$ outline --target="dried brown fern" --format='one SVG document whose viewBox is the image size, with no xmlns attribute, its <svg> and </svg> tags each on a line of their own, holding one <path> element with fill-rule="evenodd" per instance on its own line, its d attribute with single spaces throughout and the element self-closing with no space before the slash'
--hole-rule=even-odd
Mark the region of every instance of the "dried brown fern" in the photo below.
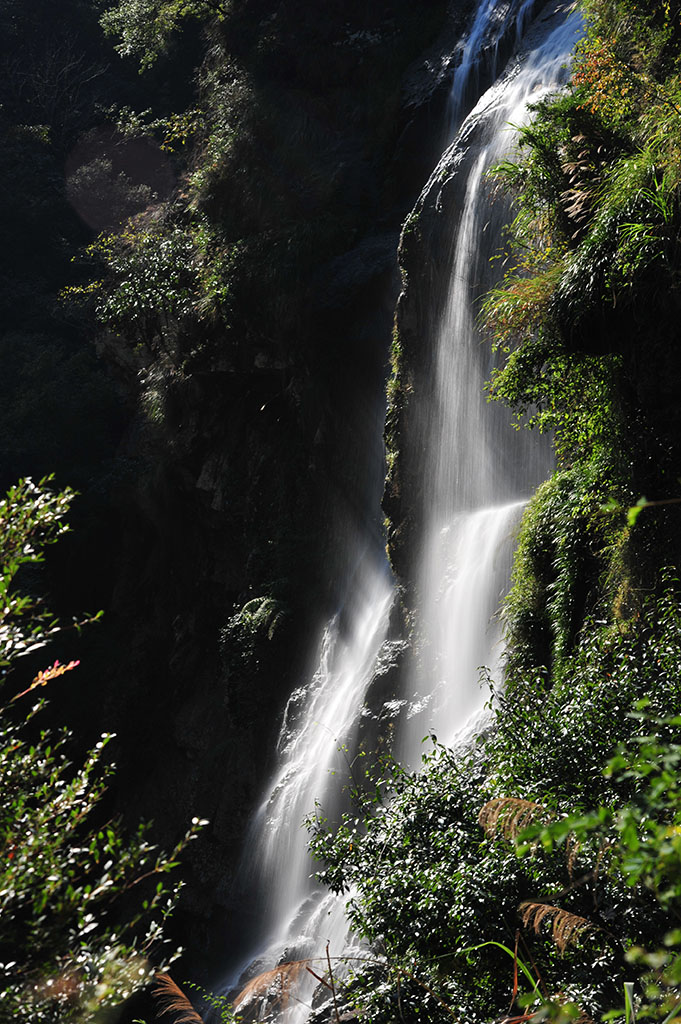
<svg viewBox="0 0 681 1024">
<path fill-rule="evenodd" d="M 272 1009 L 278 1008 L 285 1009 L 288 1004 L 291 994 L 291 988 L 302 972 L 309 970 L 308 965 L 313 961 L 309 958 L 285 963 L 258 975 L 251 979 L 234 1000 L 233 1006 L 235 1010 L 248 1001 L 255 999 L 267 999 Z"/>
<path fill-rule="evenodd" d="M 581 844 L 571 832 L 567 837 L 566 846 L 566 860 L 569 878 L 571 882 L 574 882 L 574 875 L 577 858 L 581 849 Z"/>
<path fill-rule="evenodd" d="M 531 824 L 539 820 L 546 820 L 549 816 L 548 811 L 541 805 L 531 801 L 510 797 L 494 798 L 484 804 L 479 813 L 478 821 L 488 836 L 493 837 L 499 832 L 508 840 L 515 841 L 522 830 Z"/>
<path fill-rule="evenodd" d="M 573 159 L 565 159 L 565 152 L 561 151 L 561 167 L 567 179 L 569 187 L 560 194 L 564 211 L 577 227 L 572 238 L 577 238 L 582 231 L 592 212 L 598 189 L 594 185 L 594 172 L 600 170 L 604 162 L 604 146 L 598 146 L 595 155 L 589 147 L 582 144 L 588 141 L 584 135 L 579 134 L 572 137 L 572 143 L 577 144 L 578 150 Z"/>
<path fill-rule="evenodd" d="M 552 921 L 552 937 L 560 952 L 564 952 L 569 945 L 577 942 L 579 935 L 588 930 L 592 930 L 596 927 L 585 918 L 555 906 L 531 901 L 524 901 L 519 908 L 523 924 L 527 928 L 532 927 L 538 935 L 543 921 Z"/>
<path fill-rule="evenodd" d="M 168 974 L 156 974 L 155 983 L 151 993 L 160 1005 L 159 1016 L 167 1015 L 173 1015 L 175 1019 L 174 1024 L 204 1024 L 203 1019 L 194 1008 L 189 1000 L 179 987 Z"/>
</svg>

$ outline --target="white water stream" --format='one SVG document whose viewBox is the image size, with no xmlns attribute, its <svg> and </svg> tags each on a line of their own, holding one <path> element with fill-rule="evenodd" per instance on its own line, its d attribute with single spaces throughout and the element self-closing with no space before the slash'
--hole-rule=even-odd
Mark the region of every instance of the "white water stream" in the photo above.
<svg viewBox="0 0 681 1024">
<path fill-rule="evenodd" d="M 520 58 L 513 58 L 502 77 L 482 96 L 432 177 L 427 193 L 439 179 L 442 168 L 456 167 L 455 185 L 462 198 L 448 294 L 436 333 L 432 391 L 423 410 L 423 435 L 428 441 L 423 483 L 425 524 L 419 597 L 423 650 L 411 697 L 429 709 L 421 718 L 421 729 L 413 728 L 402 735 L 398 749 L 401 758 L 415 764 L 424 732 L 431 728 L 443 742 L 451 744 L 463 736 L 485 704 L 489 693 L 479 683 L 479 668 L 486 665 L 498 679 L 501 633 L 495 614 L 507 588 L 515 531 L 525 500 L 552 469 L 549 448 L 527 431 L 512 431 L 507 410 L 487 402 L 484 387 L 494 368 L 494 356 L 476 328 L 477 300 L 492 287 L 499 274 L 489 262 L 500 245 L 501 232 L 510 212 L 505 204 L 490 205 L 491 186 L 485 172 L 507 155 L 513 144 L 513 129 L 527 120 L 527 106 L 561 85 L 567 79 L 567 59 L 581 31 L 581 20 L 553 5 L 529 27 Z"/>
<path fill-rule="evenodd" d="M 505 33 L 505 27 L 509 22 L 513 25 L 516 48 L 521 44 L 528 17 L 537 5 L 537 0 L 479 0 L 471 27 L 464 39 L 460 62 L 454 73 L 449 102 L 449 134 L 451 139 L 460 124 L 461 118 L 480 96 L 480 70 L 487 63 L 489 81 L 497 79 L 499 44 Z M 487 61 L 483 57 L 487 50 Z"/>
<path fill-rule="evenodd" d="M 502 11 L 515 10 L 517 36 L 526 30 L 519 55 L 480 100 L 461 128 L 428 188 L 441 180 L 443 168 L 455 165 L 459 213 L 449 292 L 437 331 L 430 395 L 424 397 L 423 434 L 428 440 L 423 475 L 424 532 L 420 597 L 421 668 L 410 681 L 409 706 L 425 708 L 417 716 L 398 718 L 397 754 L 413 766 L 418 766 L 423 735 L 432 728 L 443 741 L 453 743 L 480 713 L 487 696 L 478 684 L 479 666 L 499 667 L 500 631 L 494 617 L 508 582 L 514 532 L 526 498 L 551 469 L 547 447 L 510 429 L 507 412 L 488 406 L 482 389 L 493 367 L 488 345 L 483 347 L 475 327 L 474 301 L 492 285 L 488 260 L 498 246 L 507 208 L 491 213 L 485 171 L 513 147 L 513 135 L 507 126 L 523 122 L 527 105 L 566 80 L 565 63 L 582 27 L 578 18 L 550 3 L 546 14 L 528 22 L 534 0 L 481 0 L 452 87 L 462 97 L 469 88 L 481 46 Z M 328 940 L 333 956 L 348 948 L 343 902 L 315 886 L 302 820 L 320 804 L 331 817 L 338 812 L 364 702 L 389 625 L 393 586 L 380 557 L 363 559 L 351 606 L 343 610 L 343 629 L 338 616 L 328 625 L 321 642 L 317 669 L 288 702 L 278 746 L 279 762 L 246 838 L 242 883 L 259 894 L 260 936 L 244 958 L 242 980 L 286 962 L 323 954 Z M 309 973 L 284 1010 L 278 1008 L 272 1018 L 283 1024 L 300 1024 L 307 1019 L 315 982 Z M 249 1019 L 265 1020 L 266 1007 L 256 998 L 249 1009 Z M 233 984 L 242 973 L 239 968 L 231 975 Z"/>
</svg>

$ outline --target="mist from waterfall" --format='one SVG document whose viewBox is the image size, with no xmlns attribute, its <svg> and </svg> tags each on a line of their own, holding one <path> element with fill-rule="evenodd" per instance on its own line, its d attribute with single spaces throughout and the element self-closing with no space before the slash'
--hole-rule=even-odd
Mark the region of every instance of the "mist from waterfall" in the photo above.
<svg viewBox="0 0 681 1024">
<path fill-rule="evenodd" d="M 476 301 L 495 281 L 488 261 L 500 244 L 500 232 L 509 215 L 507 206 L 490 207 L 487 170 L 513 147 L 512 125 L 526 118 L 526 106 L 566 80 L 564 67 L 582 24 L 553 3 L 548 14 L 529 21 L 536 0 L 481 0 L 463 49 L 462 60 L 454 80 L 454 120 L 461 118 L 483 47 L 497 44 L 500 13 L 514 9 L 516 35 L 527 29 L 520 52 L 463 123 L 433 177 L 455 174 L 458 200 L 449 291 L 436 329 L 430 390 L 422 399 L 423 436 L 428 439 L 423 465 L 423 535 L 419 623 L 421 669 L 409 679 L 404 709 L 424 709 L 395 718 L 397 756 L 418 767 L 423 734 L 430 728 L 445 742 L 454 742 L 481 710 L 487 695 L 478 686 L 479 665 L 499 666 L 500 630 L 494 616 L 508 584 L 514 534 L 525 500 L 552 468 L 548 446 L 510 428 L 508 411 L 488 406 L 483 387 L 493 368 L 493 358 L 476 329 Z M 389 631 L 393 589 L 384 553 L 375 541 L 376 550 L 357 554 L 354 586 L 344 608 L 328 624 L 318 647 L 316 667 L 288 700 L 278 744 L 278 762 L 250 828 L 240 874 L 240 885 L 258 895 L 256 937 L 232 975 L 232 984 L 289 961 L 323 956 L 327 941 L 334 956 L 348 949 L 343 901 L 315 884 L 303 821 L 319 804 L 331 821 L 340 814 L 344 799 L 343 789 L 355 752 L 363 706 Z M 309 974 L 286 1008 L 272 1014 L 282 1024 L 300 1024 L 308 1018 L 315 981 Z M 253 999 L 246 1020 L 262 1020 L 265 1007 Z"/>
</svg>

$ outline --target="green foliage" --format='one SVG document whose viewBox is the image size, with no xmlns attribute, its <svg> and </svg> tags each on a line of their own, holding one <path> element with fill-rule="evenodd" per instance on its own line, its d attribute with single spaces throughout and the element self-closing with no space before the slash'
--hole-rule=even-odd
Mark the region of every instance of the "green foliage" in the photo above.
<svg viewBox="0 0 681 1024">
<path fill-rule="evenodd" d="M 45 704 L 41 699 L 26 712 L 22 709 L 34 692 L 78 666 L 54 663 L 0 709 L 0 786 L 3 795 L 0 828 L 0 1021 L 27 1019 L 37 1022 L 89 1020 L 99 1008 L 120 1002 L 146 981 L 155 969 L 150 959 L 164 960 L 162 926 L 178 888 L 165 879 L 182 848 L 197 834 L 198 819 L 170 856 L 162 854 L 147 840 L 147 826 L 140 826 L 135 835 L 125 835 L 118 822 L 106 820 L 101 808 L 111 770 L 103 758 L 112 736 L 105 734 L 79 767 L 70 760 L 71 738 L 69 732 L 39 729 L 36 719 Z M 8 687 L 8 672 L 18 675 L 17 659 L 42 647 L 60 628 L 35 599 L 16 592 L 16 573 L 42 559 L 44 547 L 56 541 L 66 530 L 63 520 L 73 497 L 73 491 L 53 492 L 46 483 L 24 480 L 10 490 L 1 504 L 0 587 L 4 599 L 0 629 L 0 682 Z"/>
<path fill-rule="evenodd" d="M 639 76 L 643 81 L 664 81 L 679 65 L 679 45 L 681 41 L 681 8 L 677 0 L 583 0 L 583 5 L 589 21 L 589 35 L 587 53 L 595 39 L 605 39 L 610 46 L 614 57 L 633 75 Z"/>
<path fill-rule="evenodd" d="M 163 231 L 151 227 L 138 229 L 130 225 L 121 235 L 103 236 L 91 251 L 105 260 L 109 274 L 107 289 L 98 300 L 96 310 L 99 319 L 115 332 L 125 332 L 141 341 L 151 344 L 168 330 L 172 321 L 179 319 L 191 310 L 191 299 L 195 278 L 191 265 L 193 250 L 191 239 L 179 228 Z"/>
<path fill-rule="evenodd" d="M 681 899 L 681 795 L 678 784 L 678 768 L 681 757 L 681 748 L 675 740 L 681 720 L 678 716 L 655 717 L 641 712 L 651 703 L 646 697 L 636 703 L 637 711 L 629 712 L 626 717 L 650 731 L 621 743 L 617 754 L 609 760 L 604 774 L 618 791 L 630 795 L 629 801 L 613 807 L 602 807 L 578 815 L 572 814 L 552 824 L 527 828 L 519 836 L 521 854 L 532 852 L 537 839 L 543 849 L 550 851 L 571 836 L 580 844 L 588 843 L 604 850 L 606 860 L 602 867 L 620 875 L 628 888 L 643 886 L 653 891 L 657 901 L 667 910 L 676 907 Z"/>
<path fill-rule="evenodd" d="M 12 487 L 0 504 L 0 595 L 2 603 L 0 614 L 0 670 L 5 671 L 17 657 L 30 653 L 44 646 L 49 636 L 57 630 L 56 624 L 35 598 L 19 594 L 14 588 L 15 577 L 22 566 L 43 561 L 42 548 L 54 542 L 69 529 L 63 520 L 74 497 L 74 492 L 68 488 L 60 492 L 49 490 L 46 479 L 37 484 L 28 479 Z"/>
<path fill-rule="evenodd" d="M 618 628 L 602 620 L 589 620 L 581 632 L 575 651 L 549 676 L 539 668 L 532 677 L 524 668 L 511 675 L 505 696 L 495 695 L 500 709 L 495 745 L 499 755 L 498 774 L 502 787 L 525 787 L 524 795 L 543 802 L 546 793 L 554 789 L 570 802 L 584 804 L 587 799 L 601 799 L 604 785 L 600 771 L 617 742 L 629 736 L 630 726 L 627 716 L 637 702 L 648 696 L 651 711 L 660 716 L 679 703 L 678 673 L 681 662 L 681 624 L 676 593 L 671 588 L 658 599 L 643 602 L 634 627 Z"/>
<path fill-rule="evenodd" d="M 192 982 L 187 982 L 186 987 L 195 993 L 209 1010 L 211 1014 L 211 1019 L 222 1024 L 239 1024 L 244 1019 L 234 1012 L 231 1001 L 225 995 L 219 995 L 207 990 L 202 986 Z"/>
<path fill-rule="evenodd" d="M 441 1022 L 456 1016 L 471 1021 L 487 1021 L 512 1005 L 534 1007 L 543 1019 L 569 1019 L 573 1002 L 594 1018 L 621 1000 L 622 982 L 651 973 L 646 961 L 624 955 L 627 948 L 657 947 L 660 936 L 674 928 L 681 874 L 676 829 L 680 808 L 674 771 L 680 753 L 673 737 L 679 720 L 658 722 L 667 710 L 681 708 L 681 617 L 673 590 L 645 607 L 638 630 L 626 635 L 592 622 L 574 653 L 553 676 L 549 692 L 543 676 L 515 678 L 504 696 L 495 693 L 493 726 L 468 755 L 439 748 L 425 757 L 421 773 L 410 774 L 390 764 L 372 788 L 356 795 L 358 810 L 333 828 L 320 815 L 312 825 L 312 851 L 325 865 L 320 877 L 336 892 L 352 892 L 348 911 L 355 930 L 371 942 L 380 955 L 353 969 L 347 995 L 371 1022 L 391 1021 L 401 1006 L 405 1018 Z M 495 801 L 550 820 L 525 833 L 518 858 L 513 847 L 520 828 L 502 828 L 503 815 L 483 814 Z M 551 910 L 548 919 L 582 933 L 559 953 L 543 925 L 534 933 L 537 910 Z M 633 743 L 630 710 L 652 691 L 648 712 L 657 732 Z M 519 996 L 513 990 L 513 966 L 508 953 L 512 951 L 531 968 L 532 985 L 524 984 L 521 970 Z M 620 743 L 630 752 L 611 761 L 612 750 Z M 553 1005 L 546 995 L 551 992 L 563 992 Z M 667 988 L 659 1006 L 667 1008 Z"/>
<path fill-rule="evenodd" d="M 271 597 L 260 597 L 249 600 L 230 622 L 228 629 L 253 634 L 263 632 L 267 635 L 268 639 L 272 639 L 285 614 L 285 608 L 281 602 Z"/>
<path fill-rule="evenodd" d="M 474 818 L 481 773 L 472 758 L 459 759 L 440 747 L 425 758 L 423 774 L 411 776 L 389 762 L 370 793 L 357 795 L 359 813 L 346 815 L 339 826 L 331 831 L 321 815 L 312 825 L 312 853 L 326 864 L 319 878 L 337 892 L 352 892 L 348 914 L 355 932 L 371 941 L 384 956 L 354 968 L 348 991 L 369 1021 L 389 1020 L 400 1006 L 406 1019 L 447 1020 L 437 997 L 460 1010 L 472 1002 L 465 994 L 473 979 L 463 957 L 456 958 L 456 947 L 472 944 L 481 934 L 473 904 L 485 915 L 486 905 L 483 892 L 471 877 L 480 840 Z M 453 920 L 460 924 L 458 934 L 451 929 Z M 419 981 L 433 991 L 429 996 Z"/>
<path fill-rule="evenodd" d="M 116 48 L 123 57 L 133 56 L 139 59 L 141 70 L 149 68 L 163 51 L 167 49 L 170 38 L 187 18 L 223 17 L 228 8 L 228 0 L 131 0 L 121 0 L 118 4 L 106 10 L 101 19 L 102 26 L 107 34 L 120 37 Z"/>
<path fill-rule="evenodd" d="M 381 5 L 333 5 L 320 19 L 317 10 L 286 1 L 273 10 L 257 1 L 237 4 L 195 0 L 124 0 L 108 8 L 102 20 L 108 32 L 118 37 L 118 52 L 138 55 L 147 66 L 166 45 L 172 32 L 194 19 L 206 23 L 209 45 L 197 74 L 200 106 L 165 118 L 127 114 L 128 125 L 159 136 L 163 147 L 189 156 L 182 190 L 173 198 L 164 227 L 180 226 L 194 235 L 210 230 L 211 240 L 204 254 L 195 237 L 195 258 L 204 273 L 194 309 L 200 320 L 208 304 L 211 322 L 192 332 L 191 317 L 186 321 L 188 346 L 205 364 L 219 346 L 218 358 L 224 359 L 224 349 L 242 366 L 259 354 L 273 364 L 334 363 L 339 349 L 328 338 L 320 342 L 310 290 L 323 295 L 327 279 L 343 277 L 327 265 L 361 241 L 374 208 L 377 182 L 387 175 L 386 187 L 395 192 L 404 187 L 402 174 L 388 174 L 395 146 L 394 126 L 400 101 L 402 72 L 434 35 L 446 6 L 440 0 L 419 8 L 400 0 L 390 17 Z"/>
<path fill-rule="evenodd" d="M 660 339 L 678 320 L 678 287 L 681 258 L 678 241 L 681 218 L 681 108 L 679 104 L 679 19 L 675 4 L 644 4 L 629 0 L 595 0 L 585 3 L 590 29 L 578 52 L 570 91 L 536 105 L 532 123 L 520 132 L 518 161 L 497 167 L 497 174 L 516 199 L 517 213 L 511 233 L 515 267 L 485 303 L 483 317 L 507 360 L 491 382 L 491 396 L 509 403 L 520 415 L 531 410 L 530 424 L 556 431 L 557 453 L 563 465 L 588 460 L 624 422 L 645 416 L 650 422 L 642 429 L 665 431 L 664 423 L 657 424 L 650 393 L 671 372 L 669 348 Z M 650 326 L 650 309 L 655 309 L 655 331 Z M 609 445 L 616 452 L 620 437 Z M 649 356 L 642 368 L 644 346 Z"/>
<path fill-rule="evenodd" d="M 279 631 L 284 625 L 288 616 L 288 610 L 284 602 L 270 596 L 262 596 L 250 600 L 230 618 L 221 634 L 221 644 L 229 664 L 234 666 L 241 676 L 249 677 L 257 672 L 262 658 L 267 656 L 268 649 L 279 637 Z"/>
<path fill-rule="evenodd" d="M 231 294 L 231 279 L 236 252 L 236 247 L 226 247 L 201 216 L 190 227 L 132 221 L 119 234 L 103 235 L 87 250 L 88 257 L 104 268 L 106 276 L 101 280 L 65 289 L 61 298 L 71 303 L 94 301 L 94 310 L 99 321 L 111 331 L 176 358 L 177 335 L 183 324 L 191 319 L 203 320 L 227 314 Z"/>
<path fill-rule="evenodd" d="M 646 950 L 634 944 L 627 951 L 627 962 L 643 972 L 634 1001 L 632 983 L 629 998 L 638 1020 L 677 1020 L 681 1004 L 679 985 L 681 981 L 681 934 L 675 926 L 681 904 L 681 795 L 678 784 L 681 749 L 676 741 L 681 720 L 678 716 L 655 717 L 640 712 L 650 703 L 644 698 L 638 704 L 639 711 L 630 714 L 646 732 L 620 744 L 618 752 L 608 763 L 605 773 L 618 791 L 629 795 L 629 799 L 578 814 L 570 814 L 548 825 L 530 827 L 519 835 L 519 855 L 536 852 L 537 843 L 545 852 L 570 842 L 574 848 L 597 850 L 598 863 L 594 868 L 601 876 L 621 880 L 632 891 L 653 893 L 657 904 L 664 910 L 664 918 L 658 916 L 659 934 L 650 936 L 650 941 L 658 943 L 657 948 Z"/>
<path fill-rule="evenodd" d="M 596 616 L 621 620 L 633 612 L 630 575 L 627 557 L 629 534 L 621 506 L 615 499 L 615 495 L 628 499 L 626 486 L 617 478 L 617 468 L 601 460 L 558 472 L 537 490 L 525 512 L 518 537 L 512 574 L 512 587 L 505 603 L 506 636 L 509 649 L 509 663 L 515 669 L 532 672 L 539 666 L 557 667 L 572 650 L 575 639 L 586 618 Z"/>
</svg>

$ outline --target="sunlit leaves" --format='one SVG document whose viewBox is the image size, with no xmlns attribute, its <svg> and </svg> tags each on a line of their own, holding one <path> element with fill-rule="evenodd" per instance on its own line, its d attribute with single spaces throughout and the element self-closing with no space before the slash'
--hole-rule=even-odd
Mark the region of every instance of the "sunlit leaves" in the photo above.
<svg viewBox="0 0 681 1024">
<path fill-rule="evenodd" d="M 72 738 L 66 731 L 36 732 L 36 716 L 45 702 L 30 706 L 31 694 L 77 668 L 76 661 L 43 669 L 0 710 L 0 1021 L 26 1019 L 35 1024 L 90 1020 L 101 1007 L 122 1001 L 152 974 L 151 953 L 163 958 L 162 924 L 171 907 L 177 887 L 165 879 L 177 862 L 177 855 L 203 824 L 197 818 L 171 855 L 163 855 L 149 842 L 145 825 L 130 835 L 103 814 L 101 805 L 112 770 L 106 753 L 113 736 L 105 734 L 79 765 L 72 764 L 67 752 Z M 42 646 L 61 628 L 34 600 L 17 593 L 15 577 L 20 566 L 41 561 L 44 546 L 57 540 L 66 528 L 63 518 L 73 498 L 72 490 L 55 491 L 44 482 L 20 481 L 0 503 L 1 540 L 0 545 L 0 645 L 1 685 L 19 656 Z M 116 901 L 128 893 L 125 911 L 116 912 Z M 29 736 L 25 719 L 33 719 Z"/>
<path fill-rule="evenodd" d="M 616 124 L 631 118 L 635 108 L 635 100 L 644 88 L 643 83 L 628 66 L 618 59 L 608 42 L 597 36 L 591 36 L 578 46 L 573 77 L 573 85 L 583 88 L 585 94 L 583 104 L 590 112 Z"/>
<path fill-rule="evenodd" d="M 118 332 L 126 331 L 133 336 L 148 342 L 168 329 L 171 320 L 180 318 L 190 311 L 194 274 L 192 268 L 193 245 L 190 237 L 178 228 L 165 231 L 129 228 L 119 236 L 111 236 L 101 239 L 93 251 L 98 251 L 105 257 L 109 273 L 108 283 L 97 304 L 97 315 L 108 326 Z"/>
<path fill-rule="evenodd" d="M 106 271 L 106 277 L 89 293 L 97 318 L 109 330 L 168 355 L 173 351 L 181 325 L 192 317 L 199 320 L 226 315 L 230 300 L 233 268 L 238 255 L 238 246 L 228 245 L 199 217 L 194 224 L 184 227 L 162 223 L 129 223 L 121 233 L 101 236 L 87 251 L 89 258 L 100 263 Z"/>
<path fill-rule="evenodd" d="M 511 232 L 510 259 L 514 262 L 501 286 L 486 299 L 483 317 L 496 343 L 508 356 L 492 382 L 491 395 L 510 404 L 521 415 L 534 407 L 530 424 L 555 429 L 560 459 L 569 466 L 574 459 L 587 459 L 607 441 L 607 423 L 613 423 L 615 436 L 624 415 L 618 398 L 628 389 L 616 360 L 622 354 L 635 353 L 640 341 L 640 323 L 655 308 L 673 323 L 681 267 L 679 228 L 681 221 L 681 112 L 679 74 L 680 17 L 677 4 L 639 3 L 635 0 L 585 0 L 589 31 L 577 52 L 570 91 L 536 105 L 533 121 L 519 133 L 519 161 L 498 167 L 498 176 L 515 198 L 517 213 Z"/>
<path fill-rule="evenodd" d="M 559 1020 L 567 997 L 595 1020 L 621 999 L 622 981 L 646 975 L 646 953 L 638 966 L 623 963 L 621 945 L 655 947 L 672 927 L 681 884 L 681 797 L 678 783 L 680 748 L 675 737 L 681 718 L 667 715 L 669 708 L 681 713 L 681 618 L 672 586 L 661 598 L 646 603 L 638 630 L 622 633 L 601 622 L 590 622 L 573 652 L 553 674 L 551 690 L 539 669 L 534 679 L 515 670 L 505 694 L 494 693 L 491 721 L 472 752 L 454 754 L 439 747 L 426 756 L 421 772 L 414 775 L 388 763 L 379 790 L 368 788 L 356 809 L 333 828 L 320 815 L 312 825 L 312 850 L 323 863 L 321 878 L 335 890 L 351 893 L 349 913 L 356 931 L 380 949 L 382 961 L 355 965 L 349 991 L 370 1024 L 392 1022 L 399 997 L 405 1018 L 444 1023 L 449 1013 L 436 999 L 424 1000 L 420 982 L 426 984 L 465 1021 L 484 1021 L 508 1014 L 513 995 L 513 950 L 524 912 L 532 910 L 517 953 L 561 1000 L 540 1019 Z M 530 811 L 533 825 L 518 837 L 514 827 L 482 830 L 477 820 L 481 807 L 483 823 L 501 806 Z M 648 693 L 647 719 L 632 718 L 632 711 Z M 650 1016 L 661 1021 L 666 1011 L 666 988 Z M 539 914 L 558 927 L 531 930 Z M 669 976 L 676 955 L 662 950 Z"/>
<path fill-rule="evenodd" d="M 116 5 L 106 10 L 101 20 L 106 33 L 120 38 L 116 48 L 123 57 L 134 56 L 139 60 L 141 70 L 149 68 L 167 47 L 170 38 L 187 18 L 223 18 L 229 6 L 228 0 L 121 0 Z"/>
<path fill-rule="evenodd" d="M 63 521 L 75 494 L 69 487 L 58 493 L 47 486 L 47 479 L 36 483 L 27 478 L 11 488 L 0 504 L 0 668 L 7 667 L 15 657 L 39 649 L 54 631 L 55 625 L 50 616 L 34 598 L 18 593 L 14 587 L 15 577 L 22 565 L 42 561 L 44 547 L 56 541 L 68 528 Z"/>
</svg>

